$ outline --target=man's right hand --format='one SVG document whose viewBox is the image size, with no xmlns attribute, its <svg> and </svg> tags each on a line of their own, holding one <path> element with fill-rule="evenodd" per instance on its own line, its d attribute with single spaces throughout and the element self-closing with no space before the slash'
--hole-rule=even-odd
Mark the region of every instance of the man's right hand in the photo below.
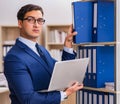
<svg viewBox="0 0 120 104">
<path fill-rule="evenodd" d="M 68 96 L 77 91 L 83 88 L 83 84 L 79 84 L 79 82 L 75 82 L 71 87 L 69 87 L 64 91 L 66 94 Z"/>
</svg>

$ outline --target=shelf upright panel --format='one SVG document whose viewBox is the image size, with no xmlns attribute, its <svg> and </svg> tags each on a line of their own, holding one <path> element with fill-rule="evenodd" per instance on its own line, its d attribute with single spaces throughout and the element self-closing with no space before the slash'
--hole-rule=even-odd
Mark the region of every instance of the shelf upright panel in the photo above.
<svg viewBox="0 0 120 104">
<path fill-rule="evenodd" d="M 0 29 L 0 52 L 2 52 L 2 37 L 1 26 Z M 0 72 L 2 72 L 3 71 L 2 66 L 2 54 L 0 54 Z"/>
<path fill-rule="evenodd" d="M 115 104 L 120 104 L 120 92 L 119 94 L 120 90 L 120 0 L 116 0 L 114 1 L 115 3 L 115 39 L 116 43 L 115 56 L 115 63 L 116 63 L 115 67 L 116 65 L 115 70 L 115 91 L 117 92 L 115 98 Z"/>
</svg>

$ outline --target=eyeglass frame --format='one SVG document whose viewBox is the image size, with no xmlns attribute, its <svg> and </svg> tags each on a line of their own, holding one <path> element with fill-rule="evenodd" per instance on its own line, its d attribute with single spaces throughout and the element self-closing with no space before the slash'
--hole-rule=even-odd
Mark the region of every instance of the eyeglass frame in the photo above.
<svg viewBox="0 0 120 104">
<path fill-rule="evenodd" d="M 22 19 L 22 21 L 27 20 L 29 22 L 27 23 L 35 24 L 36 22 L 36 20 L 39 25 L 43 25 L 45 23 L 45 19 L 41 18 L 35 19 L 35 17 L 29 16 L 27 17 Z M 29 18 L 33 19 L 35 21 L 31 22 L 29 21 Z M 42 21 L 37 21 L 40 19 Z"/>
</svg>

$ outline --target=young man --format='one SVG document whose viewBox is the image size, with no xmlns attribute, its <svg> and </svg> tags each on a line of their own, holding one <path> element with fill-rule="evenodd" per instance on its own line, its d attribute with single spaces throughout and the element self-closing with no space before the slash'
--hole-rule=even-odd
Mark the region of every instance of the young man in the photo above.
<svg viewBox="0 0 120 104">
<path fill-rule="evenodd" d="M 37 44 L 37 37 L 41 34 L 42 28 L 43 25 L 45 21 L 43 18 L 43 12 L 42 8 L 36 5 L 30 4 L 24 6 L 19 10 L 17 14 L 18 22 L 18 26 L 20 30 L 20 35 L 16 41 L 15 45 L 13 47 L 8 53 L 5 58 L 4 63 L 4 72 L 7 79 L 10 91 L 11 104 L 60 104 L 60 102 L 64 100 L 66 97 L 80 89 L 83 88 L 83 85 L 79 85 L 78 81 L 72 86 L 68 88 L 64 91 L 55 91 L 43 93 L 44 92 L 38 92 L 38 91 L 43 89 L 47 89 L 49 84 L 52 73 L 56 60 L 53 59 L 45 48 L 41 46 Z M 68 32 L 69 33 L 65 40 L 63 52 L 62 56 L 62 60 L 67 60 L 74 59 L 76 55 L 72 48 L 72 39 L 75 34 L 76 36 L 76 32 L 72 32 L 72 26 L 71 26 Z M 40 53 L 39 55 L 39 51 L 43 54 L 41 55 Z M 37 47 L 36 49 L 36 43 Z"/>
</svg>

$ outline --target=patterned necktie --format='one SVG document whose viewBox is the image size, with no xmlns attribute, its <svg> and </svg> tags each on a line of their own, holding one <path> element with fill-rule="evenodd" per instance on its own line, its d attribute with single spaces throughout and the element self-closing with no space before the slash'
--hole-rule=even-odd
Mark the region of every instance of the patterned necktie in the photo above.
<svg viewBox="0 0 120 104">
<path fill-rule="evenodd" d="M 40 48 L 40 47 L 36 42 L 35 48 L 36 46 L 37 51 L 42 59 L 43 59 L 46 64 L 48 64 L 47 61 L 47 60 L 44 54 Z"/>
</svg>

